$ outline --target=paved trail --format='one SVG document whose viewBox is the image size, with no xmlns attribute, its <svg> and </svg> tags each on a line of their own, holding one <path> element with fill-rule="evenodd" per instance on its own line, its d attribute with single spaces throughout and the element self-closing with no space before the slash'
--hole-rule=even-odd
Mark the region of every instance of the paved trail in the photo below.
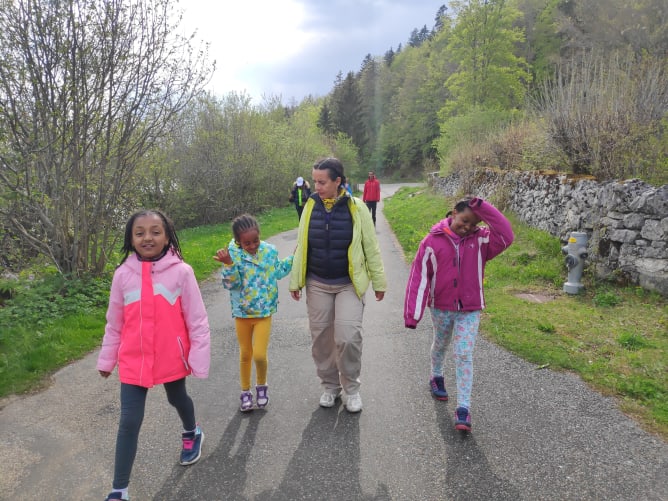
<svg viewBox="0 0 668 501">
<path fill-rule="evenodd" d="M 445 403 L 432 400 L 426 387 L 431 325 L 427 317 L 414 332 L 403 328 L 402 305 L 408 267 L 379 209 L 378 232 L 390 286 L 384 301 L 377 302 L 367 293 L 362 382 L 363 412 L 353 416 L 341 408 L 319 409 L 320 390 L 311 358 L 305 304 L 289 299 L 286 279 L 281 284 L 279 312 L 274 318 L 270 355 L 269 378 L 271 402 L 267 410 L 239 414 L 238 353 L 227 293 L 214 278 L 201 285 L 212 325 L 212 369 L 208 381 L 189 379 L 189 386 L 206 438 L 202 460 L 188 469 L 178 465 L 179 421 L 159 387 L 150 391 L 131 487 L 132 501 L 157 500 L 478 500 L 668 500 L 668 444 L 644 431 L 618 411 L 613 400 L 597 395 L 572 375 L 540 369 L 481 339 L 476 347 L 473 404 L 473 435 L 465 436 L 453 430 L 454 402 Z M 38 394 L 12 400 L 0 411 L 0 446 L 6 457 L 0 464 L 0 500 L 36 500 L 49 499 L 102 500 L 110 488 L 119 405 L 117 376 L 104 380 L 96 374 L 94 353 L 56 373 L 52 387 Z M 272 238 L 283 257 L 295 248 L 296 230 Z M 383 196 L 389 196 L 397 186 L 383 185 Z M 454 379 L 451 366 L 445 378 Z"/>
</svg>

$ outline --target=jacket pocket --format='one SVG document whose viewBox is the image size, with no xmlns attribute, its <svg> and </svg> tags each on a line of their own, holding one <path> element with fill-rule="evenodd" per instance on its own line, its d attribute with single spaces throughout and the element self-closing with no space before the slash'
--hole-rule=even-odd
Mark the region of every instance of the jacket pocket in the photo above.
<svg viewBox="0 0 668 501">
<path fill-rule="evenodd" d="M 180 337 L 177 337 L 177 340 L 179 347 L 181 359 L 184 365 L 187 370 L 190 370 L 188 363 L 185 356 L 185 352 L 182 341 Z"/>
</svg>

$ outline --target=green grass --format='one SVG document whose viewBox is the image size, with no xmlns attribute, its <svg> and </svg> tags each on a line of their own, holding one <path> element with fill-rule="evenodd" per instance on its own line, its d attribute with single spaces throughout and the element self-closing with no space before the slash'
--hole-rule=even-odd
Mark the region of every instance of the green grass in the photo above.
<svg viewBox="0 0 668 501">
<path fill-rule="evenodd" d="M 540 367 L 574 372 L 599 392 L 617 397 L 621 409 L 638 420 L 647 429 L 668 439 L 668 304 L 665 299 L 636 287 L 622 287 L 595 279 L 589 275 L 584 276 L 585 292 L 574 297 L 561 291 L 567 275 L 559 240 L 546 233 L 523 225 L 510 215 L 516 237 L 514 244 L 505 252 L 487 264 L 485 282 L 486 308 L 481 326 L 482 335 Z M 434 223 L 443 217 L 453 202 L 426 190 L 403 189 L 384 203 L 384 212 L 393 227 L 409 261 L 414 255 L 420 240 Z M 524 293 L 542 296 L 550 300 L 540 305 L 517 296 Z"/>
<path fill-rule="evenodd" d="M 0 286 L 3 297 L 11 294 L 12 298 L 0 304 L 0 397 L 22 393 L 41 388 L 53 372 L 70 362 L 78 359 L 99 346 L 104 332 L 106 308 L 110 284 L 110 278 L 95 280 L 67 280 L 50 270 L 40 270 L 41 277 L 36 280 L 15 282 L 3 281 Z M 212 258 L 216 250 L 228 244 L 231 237 L 231 224 L 220 224 L 179 231 L 179 237 L 185 261 L 193 267 L 199 281 L 210 277 L 221 265 Z M 296 227 L 298 222 L 293 206 L 258 215 L 262 238 L 266 239 L 273 235 Z"/>
</svg>

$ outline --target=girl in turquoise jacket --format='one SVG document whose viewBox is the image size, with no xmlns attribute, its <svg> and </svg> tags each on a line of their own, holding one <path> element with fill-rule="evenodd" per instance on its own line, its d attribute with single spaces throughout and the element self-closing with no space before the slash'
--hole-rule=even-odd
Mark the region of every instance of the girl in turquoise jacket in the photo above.
<svg viewBox="0 0 668 501">
<path fill-rule="evenodd" d="M 256 370 L 256 400 L 258 408 L 264 408 L 268 404 L 267 365 L 267 352 L 271 328 L 271 316 L 277 311 L 278 295 L 278 280 L 286 276 L 292 268 L 293 255 L 280 260 L 276 247 L 260 239 L 260 231 L 258 221 L 252 216 L 245 214 L 236 218 L 232 224 L 233 239 L 226 248 L 218 250 L 214 259 L 224 264 L 221 271 L 223 287 L 230 290 L 231 305 L 240 349 L 240 370 L 241 398 L 240 411 L 245 412 L 253 409 L 253 395 L 250 390 L 251 384 L 251 362 L 254 361 Z"/>
</svg>

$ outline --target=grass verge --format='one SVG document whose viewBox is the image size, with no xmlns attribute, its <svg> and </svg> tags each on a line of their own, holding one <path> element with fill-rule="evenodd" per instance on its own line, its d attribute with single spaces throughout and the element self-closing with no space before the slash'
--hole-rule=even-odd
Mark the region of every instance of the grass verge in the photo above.
<svg viewBox="0 0 668 501">
<path fill-rule="evenodd" d="M 585 276 L 585 292 L 574 297 L 561 291 L 567 275 L 559 240 L 544 232 L 526 227 L 510 215 L 517 239 L 509 249 L 486 265 L 485 292 L 488 307 L 484 312 L 481 327 L 482 335 L 541 368 L 572 371 L 601 393 L 617 397 L 621 410 L 636 419 L 646 429 L 668 439 L 668 308 L 668 302 L 659 296 L 636 287 L 622 287 Z M 424 189 L 402 189 L 384 204 L 384 211 L 410 263 L 421 239 L 435 222 L 441 219 L 454 202 Z M 526 298 L 543 298 L 546 302 L 536 303 Z"/>
</svg>

